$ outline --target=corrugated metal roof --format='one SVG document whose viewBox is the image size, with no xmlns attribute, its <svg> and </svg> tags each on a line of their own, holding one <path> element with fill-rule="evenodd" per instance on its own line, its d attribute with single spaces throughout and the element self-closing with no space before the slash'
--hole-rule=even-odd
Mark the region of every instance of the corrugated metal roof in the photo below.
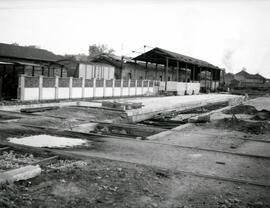
<svg viewBox="0 0 270 208">
<path fill-rule="evenodd" d="M 163 49 L 157 47 L 153 49 L 134 58 L 133 59 L 133 60 L 142 61 L 148 61 L 154 63 L 164 64 L 166 63 L 165 59 L 166 57 L 172 60 L 178 61 L 184 63 L 196 65 L 198 66 L 211 68 L 215 69 L 219 69 L 219 67 L 213 65 L 205 61 L 201 60 L 188 56 L 177 53 Z"/>
</svg>

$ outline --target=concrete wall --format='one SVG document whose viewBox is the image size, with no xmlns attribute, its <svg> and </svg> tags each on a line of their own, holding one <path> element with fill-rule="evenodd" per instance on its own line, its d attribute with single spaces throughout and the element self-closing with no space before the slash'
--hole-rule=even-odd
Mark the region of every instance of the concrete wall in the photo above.
<svg viewBox="0 0 270 208">
<path fill-rule="evenodd" d="M 79 72 L 78 77 L 80 78 L 91 79 L 95 78 L 100 79 L 105 79 L 107 80 L 114 79 L 115 67 L 105 64 L 94 64 L 96 63 L 87 64 L 79 63 Z"/>
<path fill-rule="evenodd" d="M 194 83 L 188 82 L 178 82 L 170 81 L 168 82 L 167 83 L 167 90 L 169 91 L 173 91 L 177 92 L 177 95 L 183 95 L 187 94 L 190 95 L 195 94 L 199 94 L 200 90 L 200 83 L 198 82 L 192 82 Z M 162 91 L 166 90 L 165 89 L 165 82 L 160 82 L 159 90 Z"/>
<path fill-rule="evenodd" d="M 23 101 L 40 100 L 46 100 L 69 99 L 88 98 L 109 97 L 132 96 L 146 96 L 155 95 L 158 93 L 156 81 L 148 80 L 104 80 L 76 78 L 71 77 L 67 78 L 58 78 L 60 77 L 51 78 L 39 76 L 40 77 L 30 77 L 22 75 L 19 80 L 19 99 Z"/>
</svg>

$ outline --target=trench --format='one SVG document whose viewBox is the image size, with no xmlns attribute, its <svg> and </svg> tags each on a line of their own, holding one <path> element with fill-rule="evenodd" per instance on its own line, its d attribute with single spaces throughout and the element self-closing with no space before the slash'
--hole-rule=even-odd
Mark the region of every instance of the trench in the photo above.
<svg viewBox="0 0 270 208">
<path fill-rule="evenodd" d="M 132 124 L 126 123 L 110 123 L 106 124 L 102 123 L 98 123 L 95 128 L 90 131 L 90 133 L 97 133 L 103 135 L 111 135 L 115 136 L 126 137 L 136 139 L 146 139 L 146 137 L 154 135 L 167 130 L 172 129 L 185 124 L 189 123 L 189 119 L 195 117 L 199 115 L 223 108 L 230 104 L 227 102 L 219 102 L 221 103 L 210 104 L 203 106 L 193 108 L 179 111 L 173 110 L 169 112 L 163 113 L 159 113 L 155 115 L 151 118 L 143 121 Z"/>
</svg>

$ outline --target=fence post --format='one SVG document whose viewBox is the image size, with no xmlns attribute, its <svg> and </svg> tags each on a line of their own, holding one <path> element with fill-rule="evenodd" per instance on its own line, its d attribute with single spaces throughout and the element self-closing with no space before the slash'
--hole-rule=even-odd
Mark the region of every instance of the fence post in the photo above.
<svg viewBox="0 0 270 208">
<path fill-rule="evenodd" d="M 95 97 L 96 93 L 96 78 L 94 78 L 93 81 L 93 97 Z"/>
<path fill-rule="evenodd" d="M 59 95 L 59 76 L 56 76 L 55 79 L 55 99 L 58 99 Z"/>
<path fill-rule="evenodd" d="M 24 101 L 25 97 L 25 76 L 26 75 L 22 74 L 21 73 L 19 81 L 20 95 L 20 100 L 23 101 Z"/>
<path fill-rule="evenodd" d="M 135 96 L 137 96 L 137 80 L 135 80 Z"/>
<path fill-rule="evenodd" d="M 115 93 L 115 79 L 113 79 L 112 84 L 112 97 L 114 97 Z"/>
<path fill-rule="evenodd" d="M 121 88 L 120 95 L 122 98 L 123 94 L 123 79 L 121 79 Z"/>
<path fill-rule="evenodd" d="M 130 96 L 130 84 L 131 80 L 129 78 L 128 83 L 128 96 Z"/>
<path fill-rule="evenodd" d="M 82 98 L 85 98 L 85 79 L 83 76 L 82 81 Z"/>
<path fill-rule="evenodd" d="M 41 101 L 43 97 L 43 77 L 41 74 L 39 77 L 39 101 Z"/>
<path fill-rule="evenodd" d="M 72 87 L 73 77 L 70 77 L 69 82 L 69 99 L 72 99 Z"/>
<path fill-rule="evenodd" d="M 106 95 L 106 81 L 107 80 L 103 79 L 103 97 L 107 96 Z"/>
</svg>

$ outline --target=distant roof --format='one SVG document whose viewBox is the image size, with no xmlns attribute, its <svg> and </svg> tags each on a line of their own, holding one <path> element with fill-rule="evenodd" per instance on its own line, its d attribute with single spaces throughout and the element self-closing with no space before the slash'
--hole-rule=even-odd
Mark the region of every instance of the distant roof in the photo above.
<svg viewBox="0 0 270 208">
<path fill-rule="evenodd" d="M 251 74 L 244 70 L 241 70 L 241 71 L 235 74 L 236 75 L 242 75 L 246 77 L 246 78 L 257 79 L 265 79 L 266 81 L 266 78 L 261 75 L 257 73 L 258 74 Z"/>
<path fill-rule="evenodd" d="M 115 67 L 120 68 L 122 64 L 122 60 L 120 56 L 118 56 L 110 54 L 100 54 L 96 56 L 91 58 L 91 61 L 94 62 L 100 62 L 110 64 Z"/>
<path fill-rule="evenodd" d="M 182 63 L 185 63 L 203 67 L 206 67 L 215 69 L 219 69 L 218 67 L 211 64 L 205 61 L 200 60 L 195 58 L 180 54 L 156 47 L 156 48 L 153 49 L 134 58 L 133 59 L 133 60 L 149 62 L 153 63 L 164 64 L 165 66 L 166 62 L 165 57 L 166 59 L 166 57 L 174 61 L 171 65 L 175 65 L 176 61 L 178 61 Z"/>
<path fill-rule="evenodd" d="M 0 57 L 17 58 L 21 59 L 34 60 L 44 61 L 53 62 L 57 61 L 57 60 L 59 57 L 53 53 L 49 51 L 42 49 L 35 48 L 29 47 L 20 46 L 9 44 L 0 43 Z"/>
</svg>

